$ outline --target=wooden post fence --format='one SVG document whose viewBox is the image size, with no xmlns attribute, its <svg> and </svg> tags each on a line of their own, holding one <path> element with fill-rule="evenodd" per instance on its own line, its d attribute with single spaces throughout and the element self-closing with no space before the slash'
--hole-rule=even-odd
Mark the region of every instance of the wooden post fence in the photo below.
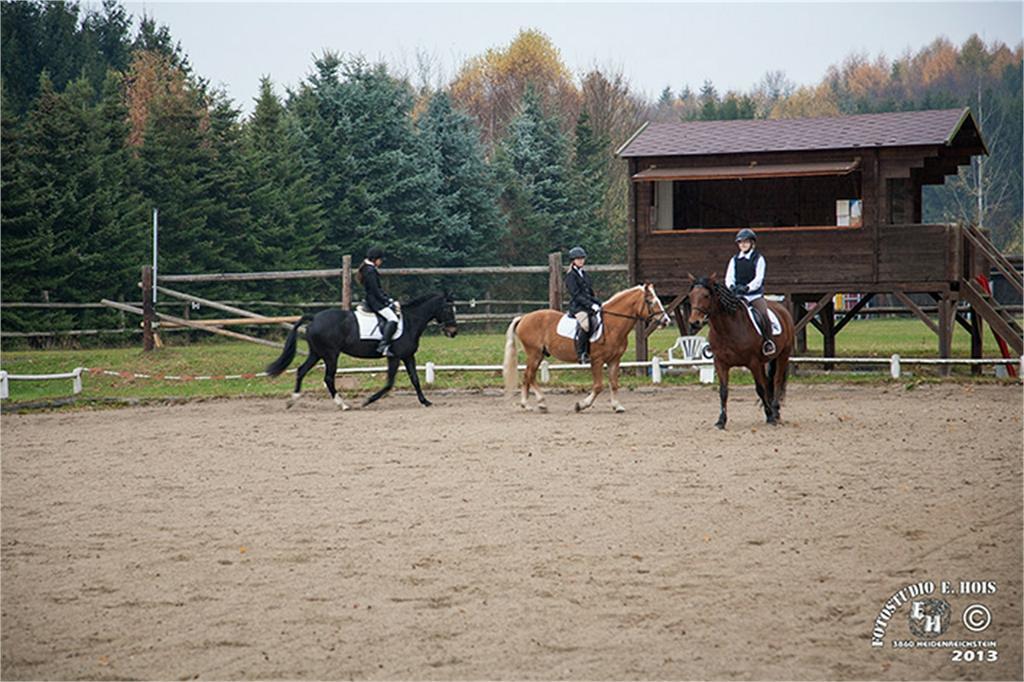
<svg viewBox="0 0 1024 682">
<path fill-rule="evenodd" d="M 143 346 L 145 352 L 151 351 L 155 348 L 155 343 L 153 329 L 153 322 L 155 319 L 155 310 L 153 302 L 153 273 L 152 266 L 148 265 L 142 267 L 141 276 L 142 301 L 143 305 L 142 311 L 143 317 Z M 124 311 L 127 308 L 119 308 Z"/>
<path fill-rule="evenodd" d="M 561 268 L 562 262 L 561 251 L 549 253 L 549 308 L 556 310 L 561 310 L 561 289 L 562 285 Z"/>
<path fill-rule="evenodd" d="M 342 291 L 342 297 L 341 306 L 343 310 L 351 310 L 352 296 L 352 259 L 351 255 L 347 254 L 342 257 L 342 273 L 341 277 Z"/>
</svg>

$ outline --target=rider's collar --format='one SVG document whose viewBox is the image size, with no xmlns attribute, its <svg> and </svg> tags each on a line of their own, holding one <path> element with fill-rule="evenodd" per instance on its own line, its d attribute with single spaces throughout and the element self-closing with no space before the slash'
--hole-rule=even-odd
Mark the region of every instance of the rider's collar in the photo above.
<svg viewBox="0 0 1024 682">
<path fill-rule="evenodd" d="M 368 259 L 364 259 L 364 264 L 376 267 L 375 263 L 372 261 Z"/>
</svg>

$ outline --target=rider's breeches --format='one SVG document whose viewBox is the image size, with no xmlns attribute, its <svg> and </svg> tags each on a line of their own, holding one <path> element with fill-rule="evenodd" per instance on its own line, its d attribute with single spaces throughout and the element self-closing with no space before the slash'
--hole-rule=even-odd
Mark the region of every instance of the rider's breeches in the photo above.
<svg viewBox="0 0 1024 682">
<path fill-rule="evenodd" d="M 761 324 L 763 324 L 765 328 L 763 331 L 766 335 L 770 335 L 771 328 L 768 316 L 768 309 L 766 300 L 763 296 L 759 296 L 752 300 L 748 299 L 751 306 L 755 308 L 761 317 Z"/>
<path fill-rule="evenodd" d="M 581 311 L 576 313 L 574 317 L 578 322 L 583 331 L 588 332 L 590 331 L 590 322 L 589 313 L 585 311 Z"/>
<path fill-rule="evenodd" d="M 393 308 L 389 306 L 381 309 L 375 313 L 386 320 L 398 323 L 398 317 L 395 312 Z"/>
</svg>

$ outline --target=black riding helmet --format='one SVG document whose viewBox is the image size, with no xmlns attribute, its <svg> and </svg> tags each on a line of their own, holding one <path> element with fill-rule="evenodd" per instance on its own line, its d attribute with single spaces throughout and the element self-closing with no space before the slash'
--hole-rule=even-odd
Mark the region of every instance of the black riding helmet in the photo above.
<svg viewBox="0 0 1024 682">
<path fill-rule="evenodd" d="M 748 228 L 744 228 L 739 231 L 735 237 L 735 241 L 738 242 L 747 239 L 751 240 L 756 242 L 757 237 L 754 231 Z"/>
<path fill-rule="evenodd" d="M 586 258 L 587 254 L 583 248 L 579 246 L 575 246 L 570 249 L 568 253 L 568 257 L 573 260 L 577 258 Z"/>
<path fill-rule="evenodd" d="M 378 258 L 383 259 L 384 257 L 384 252 L 382 248 L 375 246 L 369 248 L 366 254 L 367 260 L 371 261 L 376 261 Z"/>
</svg>

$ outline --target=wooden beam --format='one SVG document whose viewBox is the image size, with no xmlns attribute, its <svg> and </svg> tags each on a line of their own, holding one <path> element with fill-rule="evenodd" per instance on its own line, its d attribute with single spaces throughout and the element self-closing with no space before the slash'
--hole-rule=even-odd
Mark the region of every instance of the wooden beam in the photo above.
<svg viewBox="0 0 1024 682">
<path fill-rule="evenodd" d="M 862 297 L 860 301 L 851 308 L 835 326 L 834 333 L 838 334 L 843 328 L 869 301 L 873 299 L 876 293 L 872 292 Z"/>
<path fill-rule="evenodd" d="M 282 344 L 215 327 L 206 326 L 181 318 L 160 313 L 156 313 L 156 318 L 180 324 L 179 325 L 236 339 L 260 344 L 276 348 L 284 348 Z M 140 315 L 144 313 L 142 309 L 110 300 L 104 299 L 100 302 L 109 307 Z"/>
<path fill-rule="evenodd" d="M 198 303 L 212 308 L 244 317 L 260 320 L 265 320 L 271 318 L 236 307 L 163 287 L 157 286 L 157 291 L 178 299 L 189 301 L 194 301 Z M 285 329 L 290 330 L 292 325 L 290 324 L 280 324 Z"/>
<path fill-rule="evenodd" d="M 292 323 L 287 325 L 288 329 L 291 329 L 292 324 L 302 318 L 298 315 L 291 316 L 279 316 L 264 318 L 227 318 L 205 319 L 193 319 L 189 318 L 189 321 L 199 325 L 220 327 L 225 326 L 250 325 L 263 325 L 267 324 Z M 171 322 L 166 322 L 160 326 L 165 329 L 177 327 L 177 323 Z"/>
<path fill-rule="evenodd" d="M 930 319 L 930 318 L 907 294 L 900 290 L 894 290 L 893 294 L 909 309 L 936 334 L 939 334 L 939 328 L 937 324 Z"/>
<path fill-rule="evenodd" d="M 823 305 L 828 301 L 834 297 L 837 292 L 833 291 L 823 295 L 811 310 L 806 312 L 800 320 L 794 325 L 794 333 L 801 331 L 820 311 Z"/>
</svg>

